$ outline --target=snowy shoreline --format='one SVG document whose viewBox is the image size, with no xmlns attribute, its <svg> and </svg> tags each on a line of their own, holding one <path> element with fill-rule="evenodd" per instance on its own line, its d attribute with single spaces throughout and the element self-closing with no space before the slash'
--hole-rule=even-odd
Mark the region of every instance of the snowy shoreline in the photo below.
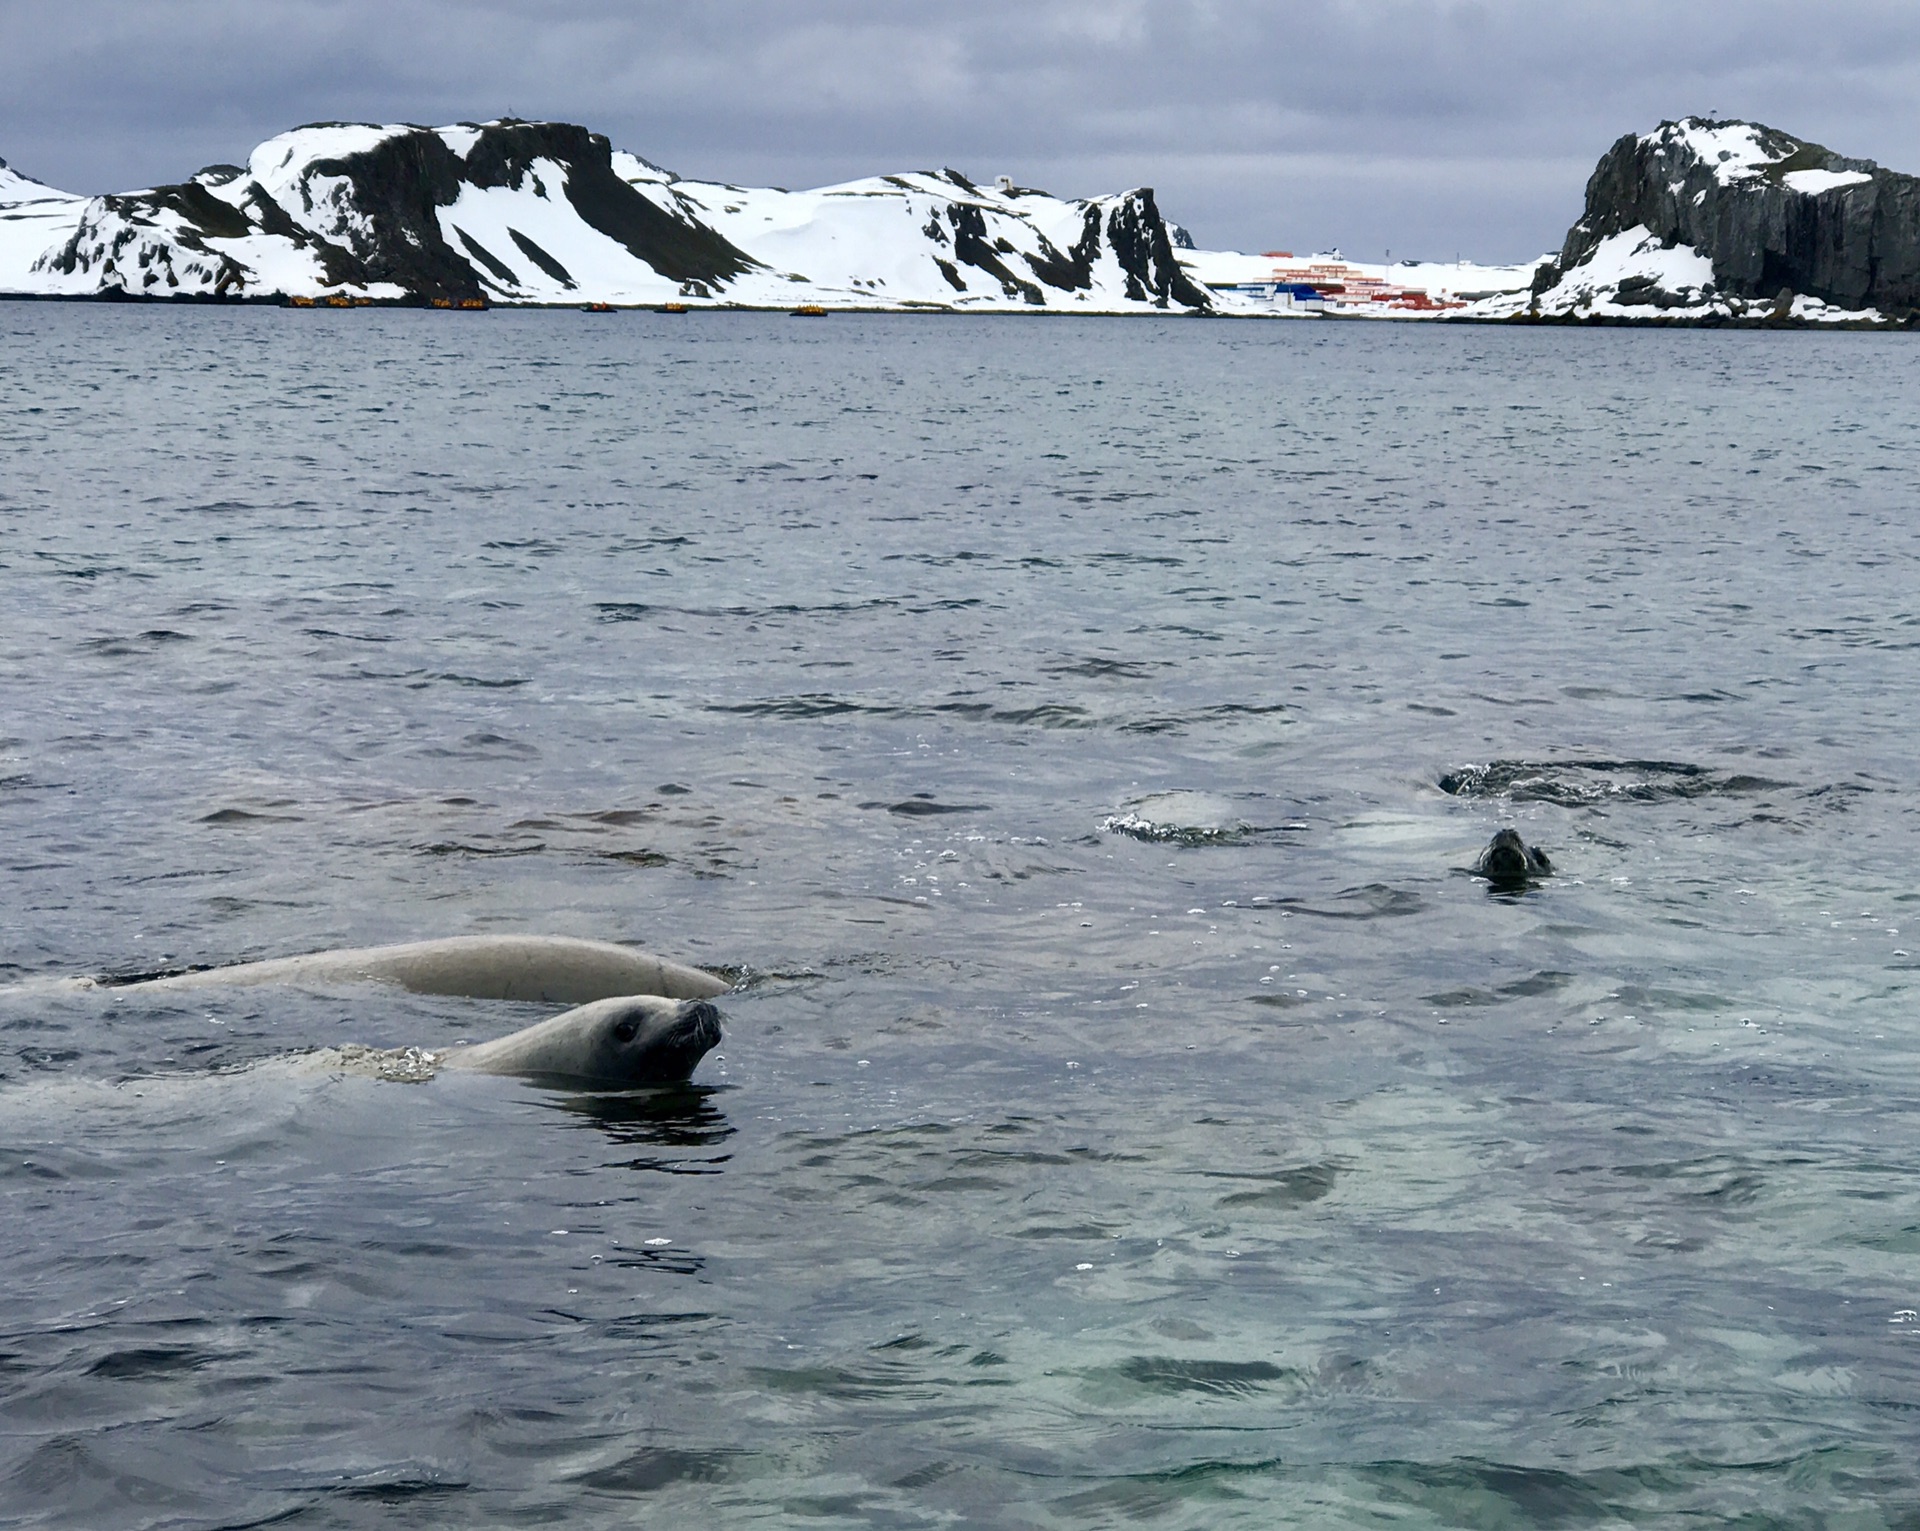
<svg viewBox="0 0 1920 1531">
<path fill-rule="evenodd" d="M 1284 311 L 1223 307 L 1200 310 L 976 307 L 907 303 L 893 307 L 837 305 L 814 317 L 905 316 L 1030 320 L 1175 318 L 1375 324 L 1383 323 L 1486 327 L 1645 329 L 1792 330 L 1902 332 L 1920 328 L 1920 320 L 1828 309 L 1827 316 L 1715 313 L 1675 315 L 1455 311 L 1435 314 Z M 364 309 L 463 313 L 459 310 L 438 310 L 417 300 L 388 298 L 357 301 L 344 307 L 325 304 L 299 305 L 282 295 L 220 296 L 193 294 L 148 295 L 38 293 L 0 290 L 0 304 L 85 304 L 101 306 L 305 309 L 335 313 Z M 512 312 L 650 314 L 676 318 L 732 314 L 800 315 L 791 307 L 713 301 L 672 310 L 658 303 L 610 304 L 597 311 L 577 302 L 501 302 L 465 312 Z"/>
</svg>

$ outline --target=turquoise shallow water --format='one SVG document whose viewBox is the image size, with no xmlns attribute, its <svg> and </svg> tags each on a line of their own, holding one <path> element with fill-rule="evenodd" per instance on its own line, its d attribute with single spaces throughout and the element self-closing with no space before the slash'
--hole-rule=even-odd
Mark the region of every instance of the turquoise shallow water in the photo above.
<svg viewBox="0 0 1920 1531">
<path fill-rule="evenodd" d="M 0 964 L 0 1522 L 43 1526 L 806 1524 L 824 1526 L 1910 1526 L 1920 1520 L 1916 1052 L 1916 361 L 1901 336 L 1516 331 L 1329 324 L 117 309 L 0 306 Z M 301 1065 L 302 1049 L 496 1036 L 542 1011 L 376 991 L 72 992 L 52 980 L 492 929 L 623 939 L 742 973 L 723 1044 L 684 1093 L 580 1099 L 485 1077 L 396 1086 Z M 1548 848 L 1558 875 L 1507 898 L 1462 871 L 1500 823 Z"/>
</svg>

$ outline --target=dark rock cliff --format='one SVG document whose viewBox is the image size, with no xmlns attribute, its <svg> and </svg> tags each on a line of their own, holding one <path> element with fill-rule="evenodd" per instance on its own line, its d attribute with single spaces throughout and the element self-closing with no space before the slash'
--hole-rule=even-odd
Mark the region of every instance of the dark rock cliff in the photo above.
<svg viewBox="0 0 1920 1531">
<path fill-rule="evenodd" d="M 1168 227 L 1158 210 L 1152 188 L 1142 188 L 1128 194 L 1109 214 L 1107 236 L 1115 255 L 1128 274 L 1127 294 L 1130 298 L 1150 300 L 1164 307 L 1171 301 L 1193 309 L 1209 308 L 1208 296 L 1193 283 L 1175 257 Z"/>
<path fill-rule="evenodd" d="M 396 284 L 417 300 L 470 300 L 482 297 L 482 271 L 510 285 L 513 272 L 458 228 L 459 249 L 444 238 L 438 210 L 454 205 L 465 187 L 519 187 L 539 177 L 534 164 L 542 160 L 563 170 L 562 186 L 535 188 L 544 196 L 564 196 L 579 218 L 673 281 L 720 283 L 756 264 L 704 222 L 663 211 L 613 172 L 609 140 L 573 124 L 506 121 L 481 126 L 463 157 L 438 133 L 425 129 L 394 133 L 364 151 L 307 162 L 299 180 L 299 207 L 282 206 L 257 181 L 233 191 L 247 173 L 233 166 L 212 166 L 187 183 L 102 199 L 102 217 L 88 219 L 47 265 L 56 272 L 100 269 L 132 291 L 123 268 L 131 257 L 143 272 L 174 263 L 174 247 L 224 262 L 217 292 L 240 289 L 239 267 L 205 242 L 261 234 L 289 241 L 318 257 L 330 283 L 345 285 Z M 515 230 L 519 250 L 557 280 L 570 281 L 557 260 Z M 315 199 L 315 183 L 329 188 L 325 205 Z"/>
<path fill-rule="evenodd" d="M 1585 213 L 1569 232 L 1556 262 L 1542 268 L 1533 285 L 1536 296 L 1547 295 L 1591 258 L 1604 239 L 1642 227 L 1668 247 L 1686 244 L 1710 261 L 1720 296 L 1773 303 L 1785 291 L 1846 309 L 1873 308 L 1892 318 L 1906 318 L 1920 308 L 1920 180 L 1756 124 L 1687 117 L 1645 135 L 1622 136 L 1603 156 L 1587 184 Z M 1639 301 L 1658 302 L 1660 295 L 1649 290 Z"/>
</svg>

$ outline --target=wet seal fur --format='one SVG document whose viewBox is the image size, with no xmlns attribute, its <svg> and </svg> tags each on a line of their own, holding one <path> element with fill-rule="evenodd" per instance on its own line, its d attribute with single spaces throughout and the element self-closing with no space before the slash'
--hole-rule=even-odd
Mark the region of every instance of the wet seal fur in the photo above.
<svg viewBox="0 0 1920 1531">
<path fill-rule="evenodd" d="M 722 1015 L 708 999 L 675 1000 L 657 996 L 623 996 L 579 1006 L 491 1042 L 443 1047 L 381 1048 L 351 1043 L 252 1061 L 200 1077 L 255 1076 L 355 1075 L 390 1083 L 425 1084 L 446 1070 L 517 1076 L 551 1088 L 601 1095 L 686 1084 L 701 1058 L 722 1040 Z M 95 1087 L 122 1096 L 196 1082 L 177 1072 Z M 85 1081 L 65 1080 L 66 1087 L 84 1086 Z"/>
<path fill-rule="evenodd" d="M 705 971 L 608 942 L 562 937 L 517 935 L 455 937 L 378 947 L 347 949 L 183 972 L 80 980 L 81 985 L 160 992 L 230 986 L 368 981 L 392 983 L 416 993 L 581 1005 L 622 996 L 655 996 L 678 1000 L 707 999 L 729 991 L 729 982 Z"/>
<path fill-rule="evenodd" d="M 721 1040 L 721 1013 L 709 1001 L 732 986 L 712 973 L 611 943 L 573 938 L 522 935 L 456 937 L 379 947 L 347 949 L 183 972 L 77 980 L 79 986 L 145 993 L 275 984 L 330 984 L 369 981 L 395 984 L 412 992 L 496 1000 L 566 1003 L 575 1007 L 491 1042 L 440 1049 L 380 1049 L 355 1045 L 309 1054 L 310 1064 L 401 1082 L 424 1082 L 443 1069 L 514 1075 L 564 1087 L 614 1090 L 685 1083 L 699 1060 Z"/>
<path fill-rule="evenodd" d="M 1553 869 L 1550 859 L 1538 848 L 1527 845 L 1516 830 L 1509 827 L 1497 831 L 1475 864 L 1474 873 L 1486 878 L 1497 887 L 1509 889 L 1523 888 L 1533 880 L 1550 875 Z"/>
<path fill-rule="evenodd" d="M 704 998 L 678 1000 L 657 996 L 621 996 L 581 1005 L 498 1040 L 433 1053 L 430 1062 L 439 1068 L 518 1076 L 570 1087 L 631 1088 L 685 1083 L 702 1057 L 721 1041 L 721 1014 Z"/>
</svg>

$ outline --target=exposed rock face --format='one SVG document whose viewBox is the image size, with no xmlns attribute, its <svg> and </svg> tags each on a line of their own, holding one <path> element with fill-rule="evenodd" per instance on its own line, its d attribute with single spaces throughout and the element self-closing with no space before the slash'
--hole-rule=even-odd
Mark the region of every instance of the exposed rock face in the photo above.
<svg viewBox="0 0 1920 1531">
<path fill-rule="evenodd" d="M 1184 274 L 1150 189 L 1072 203 L 1020 188 L 983 189 L 956 171 L 892 176 L 802 194 L 683 180 L 572 124 L 509 120 L 438 128 L 329 123 L 297 129 L 260 145 L 246 167 L 210 166 L 185 183 L 101 198 L 69 197 L 0 168 L 0 291 L 79 296 L 271 297 L 441 303 L 714 302 L 785 308 L 799 302 L 868 307 L 1212 308 L 1210 297 Z"/>
<path fill-rule="evenodd" d="M 1129 195 L 1109 213 L 1107 237 L 1116 257 L 1128 274 L 1127 296 L 1138 299 L 1145 297 L 1164 307 L 1171 301 L 1193 308 L 1207 307 L 1208 298 L 1193 285 L 1174 256 L 1172 239 L 1155 203 L 1152 189 L 1143 188 Z"/>
<path fill-rule="evenodd" d="M 1587 304 L 1659 314 L 1716 306 L 1734 313 L 1753 313 L 1752 304 L 1786 316 L 1797 299 L 1848 311 L 1875 310 L 1888 318 L 1904 318 L 1920 308 L 1920 181 L 1757 124 L 1688 117 L 1645 135 L 1623 137 L 1603 156 L 1587 185 L 1585 213 L 1572 228 L 1556 261 L 1540 269 L 1533 296 L 1543 311 L 1563 310 L 1584 293 Z M 1683 260 L 1689 254 L 1706 261 L 1711 276 L 1698 282 Z M 1673 281 L 1673 261 L 1659 259 L 1659 251 L 1680 253 L 1682 281 Z"/>
<path fill-rule="evenodd" d="M 376 295 L 459 301 L 483 297 L 483 275 L 513 284 L 515 272 L 455 225 L 451 241 L 441 211 L 455 208 L 468 188 L 521 190 L 545 171 L 580 220 L 671 281 L 723 282 L 758 264 L 696 218 L 667 213 L 614 173 L 610 141 L 573 124 L 510 122 L 491 123 L 455 136 L 429 129 L 361 129 L 345 124 L 320 124 L 285 137 L 296 142 L 283 157 L 257 151 L 251 167 L 212 166 L 187 183 L 96 199 L 65 246 L 43 258 L 39 269 L 65 275 L 97 271 L 133 295 L 162 295 L 181 286 L 180 278 L 211 274 L 214 296 L 252 289 L 245 257 L 217 246 L 259 237 L 291 246 L 318 267 L 322 285 Z M 524 234 L 514 241 L 535 264 L 572 287 L 559 263 Z M 338 153 L 324 152 L 338 135 L 364 134 L 371 140 Z"/>
</svg>

